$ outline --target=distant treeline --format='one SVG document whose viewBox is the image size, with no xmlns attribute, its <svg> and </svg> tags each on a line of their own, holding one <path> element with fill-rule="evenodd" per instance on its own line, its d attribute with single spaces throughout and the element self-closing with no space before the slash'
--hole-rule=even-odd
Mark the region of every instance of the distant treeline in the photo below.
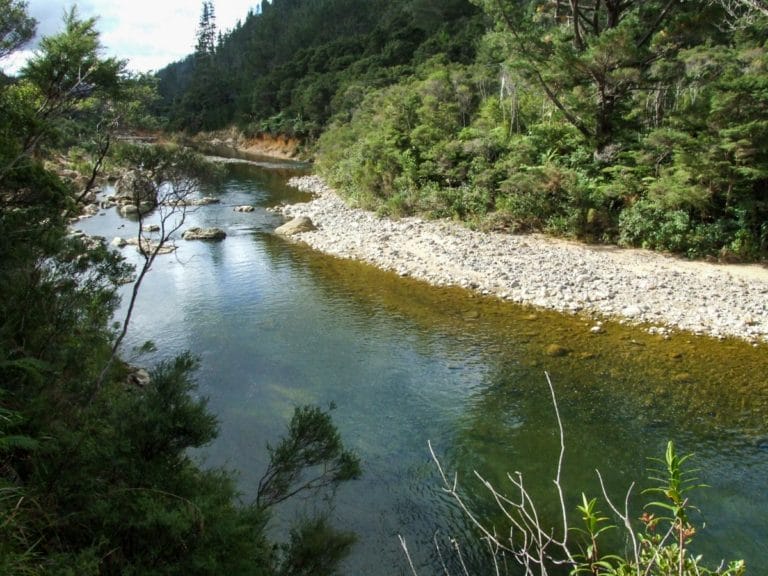
<svg viewBox="0 0 768 576">
<path fill-rule="evenodd" d="M 276 0 L 262 3 L 259 12 L 251 11 L 233 30 L 218 36 L 214 44 L 199 43 L 196 52 L 158 72 L 163 115 L 167 116 L 171 128 L 194 131 L 218 129 L 233 124 L 258 132 L 269 132 L 308 137 L 317 136 L 333 115 L 351 112 L 368 90 L 392 84 L 414 72 L 417 65 L 438 54 L 446 54 L 452 60 L 468 63 L 473 60 L 475 42 L 484 31 L 480 9 L 462 0 Z M 199 41 L 216 17 L 206 9 L 198 31 Z"/>
</svg>

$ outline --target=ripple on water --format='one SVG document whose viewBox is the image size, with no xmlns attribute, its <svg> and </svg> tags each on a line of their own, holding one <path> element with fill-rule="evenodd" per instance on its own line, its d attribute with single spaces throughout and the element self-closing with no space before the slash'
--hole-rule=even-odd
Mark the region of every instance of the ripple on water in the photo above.
<svg viewBox="0 0 768 576">
<path fill-rule="evenodd" d="M 607 321 L 601 334 L 590 333 L 590 321 L 479 298 L 457 289 L 434 288 L 353 262 L 327 257 L 269 234 L 278 218 L 260 209 L 250 214 L 233 213 L 234 204 L 276 204 L 296 193 L 280 185 L 279 178 L 240 166 L 217 194 L 223 203 L 198 210 L 189 217 L 197 225 L 222 225 L 231 235 L 221 243 L 180 242 L 177 254 L 160 259 L 146 279 L 128 337 L 131 346 L 152 338 L 160 350 L 151 360 L 188 349 L 204 359 L 197 380 L 221 422 L 221 436 L 204 452 L 208 462 L 237 468 L 244 496 L 252 496 L 266 458 L 263 445 L 277 440 L 296 404 L 337 405 L 333 415 L 346 442 L 362 456 L 364 477 L 340 489 L 332 513 L 339 525 L 358 532 L 359 540 L 343 571 L 347 574 L 409 573 L 396 535 L 403 534 L 422 574 L 434 573 L 437 557 L 432 538 L 456 537 L 466 545 L 465 558 L 480 553 L 464 520 L 442 490 L 426 444 L 430 439 L 449 473 L 456 472 L 472 506 L 496 520 L 492 507 L 473 474 L 474 469 L 499 486 L 505 486 L 507 472 L 522 471 L 538 497 L 547 500 L 560 443 L 544 373 L 549 371 L 556 388 L 568 446 L 565 470 L 570 502 L 582 491 L 598 494 L 594 468 L 604 470 L 611 493 L 623 495 L 629 482 L 646 478 L 648 456 L 660 455 L 668 438 L 677 441 L 684 452 L 696 452 L 702 481 L 713 486 L 700 496 L 708 527 L 697 538 L 706 557 L 744 556 L 753 567 L 768 564 L 766 550 L 768 503 L 764 480 L 768 472 L 768 358 L 764 348 L 676 333 L 669 340 Z M 111 213 L 81 223 L 86 231 L 110 236 L 126 221 Z M 555 342 L 568 350 L 560 357 L 546 356 L 546 348 Z M 286 509 L 278 520 L 285 521 L 303 509 L 307 502 Z"/>
</svg>

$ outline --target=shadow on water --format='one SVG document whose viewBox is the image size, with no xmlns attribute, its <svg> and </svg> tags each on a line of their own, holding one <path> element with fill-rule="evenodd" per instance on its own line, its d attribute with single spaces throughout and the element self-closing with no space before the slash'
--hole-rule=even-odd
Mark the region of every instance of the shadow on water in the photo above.
<svg viewBox="0 0 768 576">
<path fill-rule="evenodd" d="M 606 322 L 604 334 L 591 334 L 589 319 L 547 312 L 480 297 L 456 288 L 436 288 L 358 263 L 326 256 L 271 234 L 280 219 L 263 207 L 308 199 L 284 183 L 296 166 L 268 170 L 251 164 L 232 164 L 224 187 L 201 192 L 221 197 L 222 204 L 204 207 L 190 216 L 190 225 L 221 225 L 229 231 L 226 241 L 216 244 L 180 242 L 178 254 L 158 262 L 143 286 L 127 346 L 153 339 L 161 352 L 144 363 L 188 349 L 202 358 L 198 384 L 222 423 L 220 437 L 199 456 L 211 465 L 226 465 L 238 472 L 244 499 L 249 499 L 266 464 L 265 443 L 277 441 L 296 404 L 338 405 L 333 417 L 345 441 L 363 457 L 364 477 L 338 490 L 331 514 L 339 525 L 359 533 L 359 542 L 344 566 L 344 574 L 409 574 L 397 537 L 403 534 L 421 575 L 441 573 L 433 541 L 455 537 L 463 543 L 465 560 L 482 564 L 483 547 L 442 489 L 426 443 L 430 439 L 447 470 L 456 472 L 470 502 L 494 521 L 500 521 L 479 483 L 472 478 L 474 469 L 503 490 L 508 472 L 522 471 L 547 516 L 553 515 L 551 481 L 560 445 L 544 371 L 549 372 L 555 385 L 568 443 L 564 475 L 569 505 L 584 491 L 598 496 L 594 468 L 604 471 L 611 492 L 620 499 L 631 481 L 643 483 L 648 467 L 647 456 L 659 456 L 670 438 L 685 452 L 694 452 L 702 481 L 712 486 L 695 496 L 708 526 L 697 538 L 702 553 L 710 559 L 745 557 L 752 567 L 768 564 L 766 549 L 768 506 L 768 356 L 765 345 L 755 348 L 738 341 L 721 341 L 678 333 L 669 340 L 614 322 Z M 125 221 L 111 213 L 82 224 L 88 232 L 105 234 Z M 307 507 L 326 506 L 310 500 L 284 507 L 277 520 L 287 520 Z M 253 204 L 258 210 L 248 214 L 232 212 L 238 204 Z M 552 343 L 566 349 L 562 357 L 547 354 Z"/>
<path fill-rule="evenodd" d="M 595 470 L 600 469 L 611 495 L 621 502 L 631 482 L 637 482 L 635 508 L 638 517 L 644 501 L 639 492 L 648 485 L 649 457 L 662 457 L 667 440 L 674 440 L 682 453 L 693 452 L 701 480 L 710 486 L 693 495 L 706 527 L 697 538 L 697 545 L 714 566 L 721 558 L 747 558 L 753 566 L 766 562 L 764 513 L 768 511 L 764 479 L 768 473 L 768 359 L 764 345 L 755 347 L 737 340 L 720 340 L 678 332 L 668 339 L 616 322 L 604 322 L 604 333 L 591 333 L 592 320 L 513 305 L 450 288 L 436 288 L 361 264 L 318 254 L 301 245 L 284 246 L 283 239 L 266 241 L 269 256 L 283 259 L 287 249 L 296 269 L 313 277 L 316 290 L 351 304 L 367 323 L 383 316 L 407 337 L 414 351 L 425 357 L 440 358 L 456 386 L 444 393 L 455 396 L 456 404 L 450 432 L 434 435 L 422 430 L 422 446 L 410 446 L 426 455 L 426 438 L 431 438 L 447 468 L 458 472 L 469 499 L 494 519 L 501 520 L 472 472 L 476 470 L 498 487 L 509 487 L 506 473 L 523 472 L 545 515 L 555 516 L 559 512 L 552 485 L 559 449 L 557 426 L 544 371 L 551 373 L 565 427 L 567 450 L 563 476 L 569 507 L 573 511 L 582 491 L 594 496 L 601 494 Z M 444 515 L 449 507 L 436 491 L 429 494 Z M 547 353 L 552 344 L 561 345 L 568 353 L 554 357 Z M 435 474 L 425 471 L 421 480 L 438 486 Z M 433 555 L 420 556 L 423 566 L 435 567 Z M 451 529 L 440 520 L 434 520 L 436 528 Z"/>
</svg>

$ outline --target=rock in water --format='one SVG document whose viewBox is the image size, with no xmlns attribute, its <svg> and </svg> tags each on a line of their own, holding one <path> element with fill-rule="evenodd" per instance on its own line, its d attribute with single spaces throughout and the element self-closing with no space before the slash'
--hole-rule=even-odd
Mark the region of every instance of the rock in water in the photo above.
<svg viewBox="0 0 768 576">
<path fill-rule="evenodd" d="M 547 356 L 554 357 L 560 357 L 567 356 L 571 351 L 564 346 L 554 343 L 546 347 L 545 352 Z"/>
<path fill-rule="evenodd" d="M 150 177 L 145 173 L 139 170 L 132 170 L 123 175 L 116 186 L 116 194 L 115 196 L 119 204 L 134 204 L 147 203 L 153 206 L 157 203 L 156 189 Z"/>
<path fill-rule="evenodd" d="M 293 219 L 279 227 L 275 231 L 276 234 L 288 236 L 317 229 L 309 217 L 301 216 Z"/>
<path fill-rule="evenodd" d="M 149 373 L 145 369 L 134 367 L 128 375 L 127 380 L 127 384 L 130 386 L 135 386 L 140 388 L 144 388 L 148 386 L 151 382 L 151 377 Z"/>
<path fill-rule="evenodd" d="M 206 228 L 194 227 L 187 230 L 182 234 L 182 238 L 186 240 L 222 240 L 226 238 L 226 234 L 221 228 Z"/>
<path fill-rule="evenodd" d="M 220 199 L 213 197 L 207 196 L 202 198 L 189 201 L 188 204 L 194 206 L 203 206 L 215 204 L 219 204 L 221 202 Z"/>
</svg>

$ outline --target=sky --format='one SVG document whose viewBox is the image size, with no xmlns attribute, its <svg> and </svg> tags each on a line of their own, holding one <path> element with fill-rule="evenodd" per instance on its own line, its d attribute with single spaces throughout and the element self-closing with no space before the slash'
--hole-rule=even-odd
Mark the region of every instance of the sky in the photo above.
<svg viewBox="0 0 768 576">
<path fill-rule="evenodd" d="M 202 0 L 81 0 L 75 1 L 51 0 L 27 0 L 28 11 L 38 22 L 38 37 L 51 35 L 61 30 L 63 14 L 74 4 L 82 18 L 97 17 L 97 27 L 100 32 L 105 55 L 126 59 L 130 70 L 143 72 L 156 70 L 193 52 L 196 41 L 196 31 L 202 10 Z M 249 10 L 256 7 L 258 0 L 213 0 L 218 30 L 225 31 L 232 28 L 238 20 L 244 20 Z M 35 48 L 31 44 L 0 63 L 5 71 L 11 73 L 20 68 Z"/>
</svg>

